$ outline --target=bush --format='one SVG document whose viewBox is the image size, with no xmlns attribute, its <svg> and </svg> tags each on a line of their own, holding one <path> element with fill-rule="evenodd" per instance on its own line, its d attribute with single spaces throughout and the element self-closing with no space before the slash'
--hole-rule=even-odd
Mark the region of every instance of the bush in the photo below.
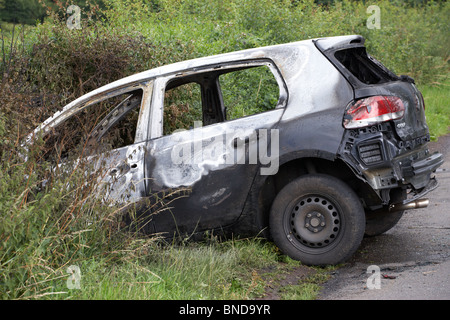
<svg viewBox="0 0 450 320">
<path fill-rule="evenodd" d="M 80 258 L 94 254 L 101 254 L 99 245 L 108 249 L 115 224 L 114 208 L 104 207 L 99 200 L 93 198 L 95 185 L 93 180 L 86 180 L 85 171 L 87 167 L 81 167 L 66 174 L 52 175 L 53 171 L 44 163 L 39 163 L 34 160 L 34 155 L 39 152 L 37 144 L 28 153 L 16 144 L 2 142 L 3 151 L 0 166 L 0 245 L 1 255 L 0 274 L 1 298 L 6 299 L 26 298 L 48 294 L 53 291 L 52 281 L 62 276 L 67 278 L 66 267 Z M 29 161 L 23 158 L 27 153 Z"/>
<path fill-rule="evenodd" d="M 161 0 L 157 12 L 149 10 L 139 12 L 145 17 L 126 27 L 129 30 L 138 30 L 151 39 L 163 39 L 167 41 L 179 40 L 185 43 L 193 41 L 196 56 L 202 56 L 261 46 L 321 37 L 351 34 L 360 34 L 364 36 L 370 53 L 398 74 L 406 74 L 412 76 L 419 83 L 443 82 L 449 73 L 447 44 L 450 36 L 448 18 L 450 6 L 448 2 L 428 2 L 419 6 L 414 6 L 406 2 L 382 0 L 376 3 L 380 9 L 381 29 L 368 29 L 366 23 L 371 14 L 367 12 L 368 3 L 346 0 L 333 2 L 327 5 L 317 5 L 313 0 L 291 1 L 264 0 L 257 3 L 249 0 L 237 1 L 227 1 L 211 0 L 206 3 L 202 1 L 191 1 Z M 132 10 L 132 5 L 128 9 L 117 5 L 112 5 L 109 9 L 109 17 L 118 17 L 123 11 Z M 123 28 L 124 22 L 121 18 L 111 18 L 108 22 L 111 27 Z M 130 3 L 144 3 L 139 0 L 134 0 Z M 127 13 L 123 16 L 128 17 L 132 13 Z M 121 3 L 117 0 L 113 4 Z"/>
</svg>

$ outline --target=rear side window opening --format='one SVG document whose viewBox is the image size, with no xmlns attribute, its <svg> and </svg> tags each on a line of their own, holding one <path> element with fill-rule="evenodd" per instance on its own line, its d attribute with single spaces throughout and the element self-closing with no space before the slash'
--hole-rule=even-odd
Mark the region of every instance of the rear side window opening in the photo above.
<svg viewBox="0 0 450 320">
<path fill-rule="evenodd" d="M 337 60 L 355 77 L 361 82 L 368 85 L 385 83 L 391 81 L 399 80 L 397 76 L 391 72 L 379 62 L 367 54 L 365 47 L 356 47 L 347 49 L 336 51 L 334 55 Z"/>
<path fill-rule="evenodd" d="M 163 135 L 168 135 L 179 129 L 190 129 L 194 127 L 194 122 L 201 122 L 203 126 L 219 123 L 257 114 L 277 108 L 280 104 L 281 91 L 275 75 L 268 65 L 263 63 L 247 66 L 238 66 L 234 68 L 226 68 L 212 71 L 200 72 L 196 74 L 176 78 L 167 84 L 164 99 Z"/>
</svg>

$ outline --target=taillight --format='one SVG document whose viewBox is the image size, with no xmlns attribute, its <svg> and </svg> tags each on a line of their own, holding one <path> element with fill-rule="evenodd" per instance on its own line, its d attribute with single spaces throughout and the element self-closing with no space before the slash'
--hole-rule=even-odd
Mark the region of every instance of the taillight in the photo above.
<svg viewBox="0 0 450 320">
<path fill-rule="evenodd" d="M 346 110 L 344 117 L 343 124 L 346 129 L 351 129 L 364 127 L 386 121 L 398 119 L 404 116 L 405 109 L 404 104 L 400 98 L 393 96 L 374 96 L 358 100 Z"/>
</svg>

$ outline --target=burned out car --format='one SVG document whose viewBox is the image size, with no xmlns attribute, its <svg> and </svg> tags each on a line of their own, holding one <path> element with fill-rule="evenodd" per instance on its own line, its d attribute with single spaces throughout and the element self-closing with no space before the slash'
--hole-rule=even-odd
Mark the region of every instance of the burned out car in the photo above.
<svg viewBox="0 0 450 320">
<path fill-rule="evenodd" d="M 378 235 L 392 228 L 400 218 L 404 210 L 427 206 L 427 200 L 421 197 L 438 186 L 432 173 L 444 162 L 440 153 L 431 154 L 426 146 L 430 138 L 425 118 L 423 98 L 411 78 L 394 74 L 367 53 L 361 36 L 355 35 L 308 40 L 229 53 L 171 64 L 140 73 L 117 81 L 93 91 L 75 100 L 36 129 L 29 139 L 41 133 L 50 137 L 47 143 L 59 150 L 62 158 L 70 152 L 68 145 L 82 145 L 86 156 L 96 160 L 98 169 L 107 170 L 101 181 L 105 186 L 103 199 L 134 206 L 146 218 L 144 232 L 174 236 L 200 234 L 207 231 L 245 235 L 258 234 L 272 239 L 282 252 L 306 264 L 321 265 L 339 263 L 350 257 L 357 249 L 364 235 Z M 81 133 L 62 136 L 58 131 L 68 123 L 73 128 L 78 128 Z M 158 199 L 166 210 L 151 210 L 152 199 Z"/>
</svg>

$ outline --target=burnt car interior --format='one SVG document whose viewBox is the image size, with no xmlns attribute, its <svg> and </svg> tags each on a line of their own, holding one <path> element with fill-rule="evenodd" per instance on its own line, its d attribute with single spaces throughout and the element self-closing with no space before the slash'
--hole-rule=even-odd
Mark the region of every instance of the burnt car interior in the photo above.
<svg viewBox="0 0 450 320">
<path fill-rule="evenodd" d="M 393 81 L 398 79 L 395 75 L 390 72 L 373 58 L 367 54 L 365 47 L 356 47 L 347 49 L 336 51 L 334 56 L 352 75 L 365 84 L 378 84 L 385 83 L 389 81 Z"/>
<path fill-rule="evenodd" d="M 142 89 L 136 90 L 108 98 L 102 101 L 92 104 L 69 118 L 57 127 L 53 128 L 50 133 L 44 139 L 44 159 L 54 163 L 60 163 L 78 157 L 84 157 L 109 151 L 130 145 L 134 143 L 137 123 L 142 97 Z"/>
<path fill-rule="evenodd" d="M 108 145 L 111 150 L 127 146 L 134 143 L 138 114 L 137 107 L 141 105 L 142 94 L 142 90 L 139 90 L 126 94 L 126 98 L 119 103 L 97 124 L 89 135 L 87 142 L 87 147 L 91 149 L 92 148 L 99 145 Z"/>
<path fill-rule="evenodd" d="M 193 129 L 195 120 L 201 122 L 205 126 L 236 119 L 273 109 L 280 105 L 280 91 L 279 86 L 272 72 L 264 61 L 257 64 L 246 64 L 233 67 L 217 65 L 213 70 L 184 75 L 178 75 L 168 82 L 165 89 L 163 135 L 168 135 L 179 129 Z M 92 104 L 76 113 L 58 126 L 51 129 L 51 133 L 45 136 L 45 154 L 44 159 L 51 160 L 55 163 L 64 162 L 69 158 L 90 156 L 121 148 L 133 144 L 135 140 L 139 111 L 142 101 L 143 89 L 136 89 L 117 95 L 111 94 L 111 96 Z"/>
</svg>

